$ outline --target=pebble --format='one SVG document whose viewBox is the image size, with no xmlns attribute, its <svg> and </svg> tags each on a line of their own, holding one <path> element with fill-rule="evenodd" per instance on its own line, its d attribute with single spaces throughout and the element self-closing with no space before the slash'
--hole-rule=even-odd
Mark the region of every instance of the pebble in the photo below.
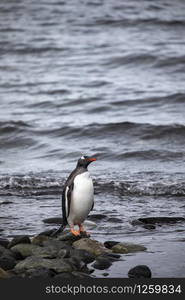
<svg viewBox="0 0 185 300">
<path fill-rule="evenodd" d="M 10 270 L 13 269 L 16 264 L 16 260 L 11 256 L 6 255 L 2 255 L 0 258 L 0 268 L 4 269 L 6 272 L 6 270 Z"/>
<path fill-rule="evenodd" d="M 92 264 L 92 268 L 93 267 L 96 269 L 102 270 L 107 269 L 111 266 L 112 263 L 111 262 L 109 259 L 103 256 L 99 256 L 95 259 L 97 260 Z"/>
<path fill-rule="evenodd" d="M 129 278 L 151 278 L 152 276 L 152 275 L 151 271 L 148 266 L 144 265 L 138 265 L 133 268 L 129 270 L 128 275 Z"/>
<path fill-rule="evenodd" d="M 8 245 L 8 248 L 10 248 L 18 244 L 30 244 L 31 242 L 29 236 L 25 235 L 21 235 L 23 236 L 18 236 L 13 238 Z"/>
</svg>

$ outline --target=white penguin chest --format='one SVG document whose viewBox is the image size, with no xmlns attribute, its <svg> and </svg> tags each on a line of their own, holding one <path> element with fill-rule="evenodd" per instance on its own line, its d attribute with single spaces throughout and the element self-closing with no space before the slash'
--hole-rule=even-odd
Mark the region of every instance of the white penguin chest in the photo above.
<svg viewBox="0 0 185 300">
<path fill-rule="evenodd" d="M 90 211 L 92 207 L 94 199 L 94 192 L 93 183 L 91 178 L 89 172 L 84 172 L 84 173 L 77 175 L 74 180 L 74 185 L 72 195 L 70 213 L 69 219 L 72 219 L 74 223 L 79 221 L 83 221 L 86 218 Z"/>
<path fill-rule="evenodd" d="M 88 171 L 86 172 L 85 172 L 76 176 L 74 180 L 73 195 L 73 200 L 79 202 L 88 202 L 92 200 L 93 200 L 94 191 L 93 184 L 92 180 Z"/>
</svg>

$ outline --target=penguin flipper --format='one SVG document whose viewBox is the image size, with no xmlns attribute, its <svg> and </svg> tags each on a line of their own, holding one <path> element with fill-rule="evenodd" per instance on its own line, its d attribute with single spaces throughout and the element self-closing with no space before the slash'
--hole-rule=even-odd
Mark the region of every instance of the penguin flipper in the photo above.
<svg viewBox="0 0 185 300">
<path fill-rule="evenodd" d="M 94 206 L 94 200 L 91 208 L 91 212 L 93 210 Z"/>
<path fill-rule="evenodd" d="M 71 200 L 71 196 L 73 189 L 74 184 L 72 182 L 70 185 L 66 185 L 62 194 L 62 206 L 63 220 L 63 224 L 67 225 L 67 219 L 69 215 L 70 211 Z"/>
</svg>

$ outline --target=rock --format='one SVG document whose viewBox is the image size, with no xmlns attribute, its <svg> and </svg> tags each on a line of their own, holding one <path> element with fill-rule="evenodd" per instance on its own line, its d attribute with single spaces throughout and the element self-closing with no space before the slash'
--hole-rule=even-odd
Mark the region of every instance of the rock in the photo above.
<svg viewBox="0 0 185 300">
<path fill-rule="evenodd" d="M 144 265 L 138 265 L 133 268 L 129 270 L 128 275 L 129 278 L 151 278 L 152 274 L 151 271 L 148 266 Z"/>
<path fill-rule="evenodd" d="M 73 256 L 78 258 L 82 260 L 83 262 L 87 264 L 93 262 L 95 260 L 95 256 L 93 254 L 86 250 L 82 249 L 72 249 L 70 250 L 70 254 L 73 258 Z"/>
<path fill-rule="evenodd" d="M 62 272 L 58 274 L 53 278 L 57 280 L 70 279 L 77 277 L 76 276 L 72 274 L 72 272 L 70 273 L 68 272 Z"/>
<path fill-rule="evenodd" d="M 0 245 L 0 258 L 3 254 L 3 257 L 5 255 L 6 256 L 10 256 L 16 258 L 16 256 L 11 250 L 4 247 Z"/>
<path fill-rule="evenodd" d="M 30 256 L 28 257 L 22 261 L 21 261 L 15 266 L 15 270 L 18 271 L 20 271 L 32 269 L 44 268 L 51 269 L 58 273 L 63 272 L 71 272 L 76 269 L 74 267 L 63 259 L 47 259 L 40 257 L 34 256 Z"/>
<path fill-rule="evenodd" d="M 14 246 L 10 249 L 15 253 L 21 255 L 22 259 L 23 258 L 34 255 L 37 249 L 38 251 L 42 248 L 36 245 L 30 244 L 18 244 Z"/>
<path fill-rule="evenodd" d="M 155 225 L 151 224 L 147 224 L 143 225 L 143 228 L 150 230 L 152 230 L 156 228 Z"/>
<path fill-rule="evenodd" d="M 120 255 L 116 253 L 106 253 L 106 257 L 111 261 L 114 262 L 112 261 L 116 261 L 120 260 L 121 255 Z"/>
<path fill-rule="evenodd" d="M 89 252 L 95 256 L 98 256 L 103 254 L 107 252 L 108 253 L 110 253 L 112 251 L 106 248 L 105 248 L 103 244 L 95 240 L 90 239 L 86 238 L 83 238 L 79 240 L 74 242 L 73 243 L 74 248 L 79 249 L 83 249 Z"/>
<path fill-rule="evenodd" d="M 27 271 L 22 273 L 23 277 L 34 278 L 50 278 L 55 276 L 57 274 L 54 271 L 43 267 L 42 268 L 32 269 L 27 270 Z"/>
<path fill-rule="evenodd" d="M 7 248 L 8 244 L 9 244 L 9 240 L 8 239 L 0 238 L 0 245 L 6 248 Z"/>
<path fill-rule="evenodd" d="M 106 277 L 110 274 L 109 273 L 105 273 L 107 272 L 101 274 L 105 277 Z"/>
<path fill-rule="evenodd" d="M 51 217 L 53 218 L 48 218 L 41 220 L 45 223 L 50 224 L 57 224 L 61 225 L 62 223 L 62 218 L 60 217 Z"/>
<path fill-rule="evenodd" d="M 33 255 L 34 255 L 45 258 L 55 258 L 59 257 L 61 258 L 68 257 L 68 255 L 69 251 L 65 249 L 58 249 L 57 247 L 51 246 L 46 246 L 48 247 L 43 247 L 37 248 L 33 250 Z"/>
<path fill-rule="evenodd" d="M 7 272 L 3 269 L 0 267 L 0 279 L 7 279 L 11 277 L 8 272 Z"/>
<path fill-rule="evenodd" d="M 69 263 L 74 269 L 74 266 L 76 270 L 83 271 L 84 269 L 88 271 L 85 267 L 86 266 L 84 262 L 80 259 L 76 257 L 71 257 L 64 260 Z"/>
<path fill-rule="evenodd" d="M 141 225 L 142 227 L 143 223 L 144 222 L 142 222 L 137 219 L 135 219 L 130 222 L 133 226 Z"/>
<path fill-rule="evenodd" d="M 66 250 L 70 251 L 71 247 L 72 246 L 67 243 L 68 242 L 57 240 L 59 239 L 50 239 L 48 240 L 43 242 L 43 246 L 46 247 L 51 247 L 55 248 L 58 252 L 62 249 L 66 249 Z"/>
<path fill-rule="evenodd" d="M 71 273 L 74 277 L 81 278 L 90 278 L 92 277 L 88 274 L 83 272 L 76 271 L 74 271 Z"/>
<path fill-rule="evenodd" d="M 44 235 L 36 235 L 38 236 L 34 236 L 32 239 L 31 243 L 38 246 L 43 246 L 43 244 L 44 242 L 50 240 L 48 239 L 52 239 L 48 236 Z"/>
<path fill-rule="evenodd" d="M 13 269 L 16 264 L 16 260 L 11 256 L 6 255 L 2 255 L 0 258 L 0 268 L 4 269 L 6 272 L 6 270 L 10 270 Z"/>
<path fill-rule="evenodd" d="M 110 260 L 104 256 L 99 256 L 95 259 L 97 260 L 92 264 L 92 268 L 93 266 L 96 270 L 97 269 L 101 270 L 108 269 L 111 265 L 112 264 Z"/>
<path fill-rule="evenodd" d="M 30 244 L 31 242 L 29 236 L 23 235 L 22 236 L 18 236 L 13 238 L 10 243 L 9 242 L 8 248 L 10 248 L 18 244 Z"/>
<path fill-rule="evenodd" d="M 145 218 L 140 218 L 138 219 L 141 223 L 146 224 L 173 224 L 179 222 L 185 222 L 185 218 L 181 217 L 149 217 Z"/>
<path fill-rule="evenodd" d="M 57 255 L 58 258 L 68 258 L 70 255 L 70 251 L 67 249 L 60 249 Z"/>
<path fill-rule="evenodd" d="M 106 241 L 105 243 L 104 241 L 104 246 L 109 249 L 110 249 L 115 245 L 119 243 L 120 242 L 114 241 Z"/>
<path fill-rule="evenodd" d="M 72 244 L 73 242 L 78 240 L 82 238 L 86 238 L 90 236 L 84 232 L 80 234 L 82 235 L 76 236 L 74 235 L 70 232 L 65 233 L 65 232 L 61 234 L 60 234 L 57 239 L 61 241 L 67 241 Z"/>
<path fill-rule="evenodd" d="M 53 229 L 47 230 L 40 233 L 39 234 L 39 235 L 46 236 L 50 236 L 58 229 L 54 228 Z"/>
<path fill-rule="evenodd" d="M 144 251 L 148 249 L 147 248 L 141 245 L 136 244 L 124 243 L 119 243 L 115 245 L 110 249 L 115 253 L 120 253 L 124 254 L 136 252 L 140 251 Z"/>
</svg>

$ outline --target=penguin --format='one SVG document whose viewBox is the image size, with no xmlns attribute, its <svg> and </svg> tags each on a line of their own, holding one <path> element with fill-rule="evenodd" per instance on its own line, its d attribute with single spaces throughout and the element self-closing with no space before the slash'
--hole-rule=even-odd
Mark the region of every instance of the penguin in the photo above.
<svg viewBox="0 0 185 300">
<path fill-rule="evenodd" d="M 62 207 L 63 221 L 61 227 L 56 231 L 59 232 L 63 231 L 67 224 L 70 226 L 70 230 L 73 235 L 78 236 L 83 232 L 86 233 L 84 228 L 83 223 L 94 206 L 94 191 L 93 182 L 90 176 L 90 174 L 87 168 L 90 163 L 97 160 L 95 157 L 82 156 L 79 159 L 75 168 L 66 180 L 62 194 Z M 79 226 L 79 230 L 75 230 L 74 228 L 75 224 Z"/>
</svg>

